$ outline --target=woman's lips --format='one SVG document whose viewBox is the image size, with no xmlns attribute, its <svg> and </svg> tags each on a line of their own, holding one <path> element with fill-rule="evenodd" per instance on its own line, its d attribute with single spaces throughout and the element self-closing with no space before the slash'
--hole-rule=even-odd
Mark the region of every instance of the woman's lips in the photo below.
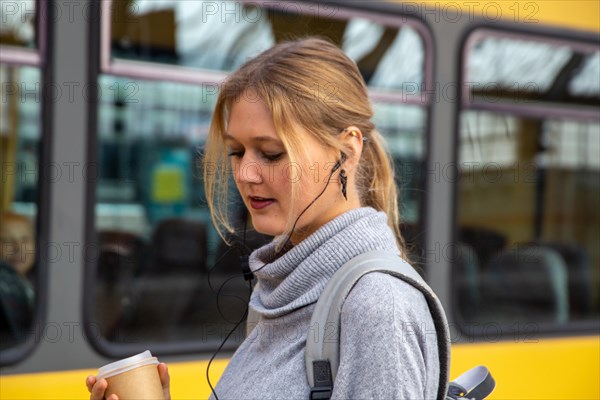
<svg viewBox="0 0 600 400">
<path fill-rule="evenodd" d="M 270 199 L 250 196 L 249 198 L 251 207 L 255 209 L 262 209 L 268 206 L 274 202 L 276 201 L 274 199 Z"/>
</svg>

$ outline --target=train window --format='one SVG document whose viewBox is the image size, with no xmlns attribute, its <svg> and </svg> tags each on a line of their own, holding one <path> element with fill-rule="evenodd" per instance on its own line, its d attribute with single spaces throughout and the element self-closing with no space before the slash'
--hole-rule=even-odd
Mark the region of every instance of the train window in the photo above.
<svg viewBox="0 0 600 400">
<path fill-rule="evenodd" d="M 396 181 L 399 191 L 400 216 L 402 220 L 401 231 L 407 243 L 410 254 L 411 262 L 422 270 L 424 266 L 422 252 L 421 216 L 425 179 L 423 166 L 425 161 L 425 142 L 424 138 L 427 121 L 427 114 L 425 108 L 407 105 L 400 106 L 394 103 L 374 102 L 375 115 L 374 120 L 379 131 L 386 137 L 386 141 L 394 162 Z"/>
<path fill-rule="evenodd" d="M 37 198 L 40 134 L 40 70 L 35 67 L 0 65 L 0 80 L 2 87 L 2 100 L 0 104 L 0 157 L 2 161 L 2 179 L 0 195 L 0 351 L 11 349 L 26 340 L 35 316 L 36 293 L 35 289 L 39 255 L 36 236 Z"/>
<path fill-rule="evenodd" d="M 600 107 L 600 52 L 597 45 L 574 44 L 567 41 L 536 40 L 521 36 L 505 35 L 491 31 L 481 30 L 475 32 L 467 41 L 465 61 L 464 101 L 498 106 L 514 104 L 539 105 L 546 107 L 553 105 L 563 105 L 570 108 L 577 103 L 583 107 Z"/>
<path fill-rule="evenodd" d="M 454 267 L 455 311 L 469 333 L 486 332 L 490 325 L 507 327 L 506 332 L 529 334 L 578 322 L 597 320 L 600 310 L 600 249 L 597 244 L 600 233 L 600 124 L 597 108 L 600 100 L 599 50 L 597 45 L 589 47 L 526 37 L 487 37 L 476 31 L 479 42 L 467 47 L 465 78 L 481 88 L 494 84 L 495 105 L 482 97 L 490 93 L 474 90 L 469 99 L 463 99 L 458 142 L 457 222 Z M 526 87 L 536 87 L 532 93 Z"/>
<path fill-rule="evenodd" d="M 213 350 L 244 313 L 249 290 L 241 275 L 238 247 L 228 248 L 213 229 L 205 199 L 198 163 L 210 122 L 220 80 L 246 59 L 282 40 L 309 35 L 327 36 L 354 58 L 370 87 L 378 129 L 386 137 L 398 171 L 405 231 L 416 232 L 421 220 L 421 200 L 428 98 L 421 99 L 420 90 L 430 74 L 426 30 L 415 21 L 345 9 L 331 10 L 324 6 L 317 12 L 307 6 L 279 9 L 260 8 L 256 3 L 121 1 L 101 3 L 110 8 L 111 32 L 104 31 L 99 86 L 102 95 L 98 103 L 97 146 L 96 153 L 99 177 L 95 184 L 95 233 L 98 255 L 90 264 L 93 283 L 86 317 L 101 335 L 92 339 L 101 352 L 115 356 L 131 353 L 132 347 L 147 348 L 149 343 L 157 345 L 156 351 Z M 245 243 L 250 250 L 267 242 L 270 238 L 249 231 Z M 233 202 L 234 219 L 241 228 L 246 215 L 242 201 Z M 227 344 L 230 349 L 244 337 L 240 329 Z M 232 237 L 234 243 L 242 242 L 240 237 Z M 273 7 L 282 7 L 285 3 L 273 3 Z"/>
<path fill-rule="evenodd" d="M 38 9 L 36 0 L 21 0 L 17 1 L 4 2 L 0 8 L 0 18 L 2 22 L 0 30 L 0 42 L 5 46 L 11 46 L 23 48 L 33 49 L 38 47 L 38 22 Z"/>
</svg>

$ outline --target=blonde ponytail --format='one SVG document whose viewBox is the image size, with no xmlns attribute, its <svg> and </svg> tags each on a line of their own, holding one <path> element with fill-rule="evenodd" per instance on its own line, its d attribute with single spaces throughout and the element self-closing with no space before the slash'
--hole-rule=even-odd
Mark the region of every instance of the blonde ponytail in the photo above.
<svg viewBox="0 0 600 400">
<path fill-rule="evenodd" d="M 357 174 L 357 188 L 361 196 L 361 200 L 362 204 L 384 212 L 387 216 L 388 224 L 395 234 L 397 242 L 403 257 L 407 257 L 406 245 L 400 231 L 400 221 L 398 201 L 398 192 L 394 177 L 395 177 L 394 168 L 389 154 L 385 146 L 384 137 L 376 130 L 374 129 L 366 135 L 367 140 L 364 146 L 362 155 Z"/>
</svg>

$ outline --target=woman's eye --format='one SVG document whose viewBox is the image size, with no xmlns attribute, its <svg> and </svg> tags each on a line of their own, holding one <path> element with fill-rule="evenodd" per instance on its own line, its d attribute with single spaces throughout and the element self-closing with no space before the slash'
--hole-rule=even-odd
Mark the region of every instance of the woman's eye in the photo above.
<svg viewBox="0 0 600 400">
<path fill-rule="evenodd" d="M 278 160 L 284 155 L 283 151 L 282 153 L 277 153 L 271 154 L 267 153 L 263 153 L 263 157 L 267 160 L 271 162 L 273 162 Z"/>
<path fill-rule="evenodd" d="M 243 156 L 243 152 L 241 151 L 230 151 L 228 154 L 229 157 L 235 157 L 237 158 Z"/>
</svg>

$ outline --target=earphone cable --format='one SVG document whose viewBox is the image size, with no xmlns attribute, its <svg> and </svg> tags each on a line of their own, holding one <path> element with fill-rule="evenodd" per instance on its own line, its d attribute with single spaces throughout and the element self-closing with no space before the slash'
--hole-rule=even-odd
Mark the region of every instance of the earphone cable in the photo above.
<svg viewBox="0 0 600 400">
<path fill-rule="evenodd" d="M 215 400 L 219 400 L 215 390 L 210 380 L 209 372 L 211 364 L 217 355 L 230 337 L 242 323 L 247 319 L 248 311 L 248 307 L 246 307 L 246 310 L 242 317 L 235 325 L 232 330 L 228 333 L 219 346 L 217 350 L 213 354 L 210 359 L 207 365 L 206 372 L 206 378 L 209 386 L 215 398 Z M 253 285 L 249 284 L 249 294 L 253 293 L 252 292 L 252 286 Z"/>
<path fill-rule="evenodd" d="M 234 276 L 228 279 L 221 284 L 219 288 L 215 290 L 212 284 L 211 277 L 212 270 L 217 269 L 216 266 L 222 261 L 225 256 L 230 255 L 228 254 L 235 249 L 232 247 L 225 251 L 221 257 L 215 261 L 215 267 L 208 270 L 207 275 L 207 281 L 209 288 L 217 297 L 216 307 L 219 314 L 225 321 L 229 323 L 234 323 L 227 319 L 221 309 L 220 300 L 220 296 L 235 298 L 245 303 L 246 301 L 243 297 L 232 294 L 221 294 L 222 290 L 231 280 L 239 278 L 239 276 Z"/>
<path fill-rule="evenodd" d="M 296 226 L 299 220 L 302 216 L 325 192 L 330 182 L 334 172 L 338 169 L 345 158 L 345 156 L 342 152 L 342 157 L 338 163 L 333 167 L 327 179 L 326 185 L 322 190 L 304 209 L 299 215 L 295 221 L 290 232 L 287 237 L 285 242 L 273 259 L 277 259 L 285 251 L 285 247 L 289 242 Z M 218 397 L 209 379 L 209 371 L 212 361 L 220 351 L 228 339 L 244 320 L 246 320 L 249 312 L 249 305 L 246 303 L 246 309 L 242 318 L 232 329 L 227 335 L 213 355 L 211 357 L 206 369 L 206 376 L 212 392 L 216 400 L 218 400 Z M 244 226 L 243 246 L 246 246 L 245 239 L 246 241 L 246 221 L 245 219 Z M 259 271 L 271 263 L 267 262 L 260 267 L 252 272 Z M 249 281 L 250 297 L 252 293 L 252 285 L 251 280 Z M 217 295 L 218 297 L 222 287 L 230 280 L 229 278 L 219 289 Z M 221 314 L 223 318 L 225 317 Z"/>
<path fill-rule="evenodd" d="M 338 169 L 334 167 L 329 175 L 327 179 L 327 183 L 320 193 L 311 201 L 299 215 L 293 225 L 290 233 L 287 237 L 281 248 L 274 258 L 277 259 L 282 253 L 284 251 L 286 246 L 289 242 L 296 226 L 299 220 L 306 211 L 323 195 L 327 188 L 330 182 L 333 173 Z M 259 271 L 268 265 L 268 262 L 263 265 L 257 269 L 252 272 Z"/>
</svg>

